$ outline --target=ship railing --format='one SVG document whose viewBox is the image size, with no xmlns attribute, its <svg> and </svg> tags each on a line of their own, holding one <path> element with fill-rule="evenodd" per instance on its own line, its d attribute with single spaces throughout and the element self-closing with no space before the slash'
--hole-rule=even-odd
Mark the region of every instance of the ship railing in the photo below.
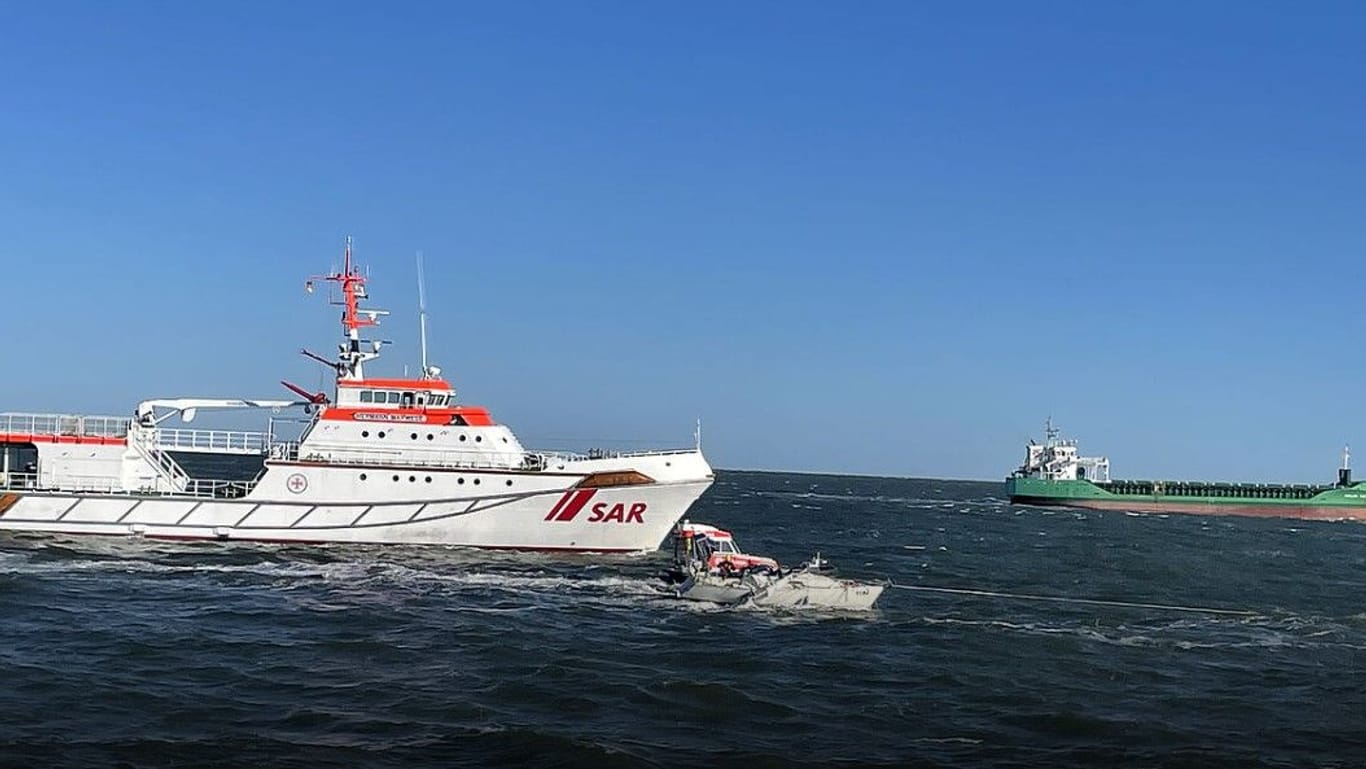
<svg viewBox="0 0 1366 769">
<path fill-rule="evenodd" d="M 475 469 L 515 469 L 523 467 L 529 455 L 521 451 L 492 452 L 488 451 L 420 451 L 406 450 L 314 448 L 302 449 L 298 442 L 276 442 L 270 446 L 269 458 L 273 460 L 313 462 L 342 465 L 389 465 Z"/>
<path fill-rule="evenodd" d="M 590 449 L 583 453 L 559 451 L 549 452 L 537 452 L 551 457 L 560 458 L 576 461 L 583 461 L 601 459 L 629 458 L 651 456 L 666 456 L 690 454 L 699 452 L 696 448 L 687 448 L 683 449 L 641 450 L 624 451 L 605 449 Z"/>
<path fill-rule="evenodd" d="M 264 432 L 189 429 L 180 428 L 158 428 L 154 439 L 156 448 L 170 451 L 243 454 L 264 454 L 270 444 L 270 435 Z"/>
<path fill-rule="evenodd" d="M 173 490 L 183 491 L 191 479 L 189 475 L 172 456 L 155 445 L 155 431 L 136 429 L 130 435 L 129 445 L 152 467 L 156 470 L 159 476 L 170 484 Z"/>
<path fill-rule="evenodd" d="M 127 438 L 131 419 L 122 417 L 21 413 L 2 413 L 0 417 L 0 434 L 81 438 Z"/>
<path fill-rule="evenodd" d="M 298 441 L 278 441 L 273 443 L 269 446 L 268 455 L 269 459 L 285 461 L 297 461 L 300 444 Z"/>
<path fill-rule="evenodd" d="M 187 486 L 186 493 L 196 497 L 213 498 L 240 498 L 245 496 L 256 486 L 256 481 L 244 481 L 208 480 L 194 479 Z"/>
<path fill-rule="evenodd" d="M 155 486 L 149 486 L 132 489 L 125 489 L 118 478 L 107 476 L 62 475 L 59 479 L 50 473 L 0 473 L 0 490 L 15 491 L 34 491 L 68 493 L 179 497 L 190 497 L 208 499 L 230 499 L 244 497 L 255 487 L 257 481 L 194 479 L 187 481 L 184 491 Z"/>
<path fill-rule="evenodd" d="M 48 491 L 65 491 L 85 493 L 117 493 L 123 490 L 118 478 L 109 476 L 73 475 L 64 474 L 59 478 L 51 472 L 25 473 L 12 473 L 0 473 L 0 489 L 13 490 Z"/>
<path fill-rule="evenodd" d="M 278 461 L 299 461 L 343 465 L 394 465 L 408 467 L 433 467 L 466 469 L 527 470 L 542 470 L 575 462 L 653 456 L 668 456 L 696 453 L 696 448 L 624 452 L 603 450 L 592 450 L 584 454 L 542 451 L 433 451 L 315 448 L 303 451 L 299 442 L 275 442 L 269 446 L 268 458 Z"/>
</svg>

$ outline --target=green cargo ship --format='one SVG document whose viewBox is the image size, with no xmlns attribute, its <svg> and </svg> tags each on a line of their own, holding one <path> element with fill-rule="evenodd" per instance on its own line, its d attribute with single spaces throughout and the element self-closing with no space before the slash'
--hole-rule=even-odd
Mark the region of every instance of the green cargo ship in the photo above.
<svg viewBox="0 0 1366 769">
<path fill-rule="evenodd" d="M 1058 440 L 1058 432 L 1049 421 L 1044 445 L 1029 442 L 1025 463 L 1006 479 L 1006 491 L 1011 503 L 1150 513 L 1181 513 L 1207 515 L 1229 515 L 1329 520 L 1366 520 L 1366 483 L 1352 482 L 1347 451 L 1335 485 L 1265 484 L 1149 480 L 1136 481 L 1110 480 L 1108 458 L 1078 456 L 1076 440 Z"/>
</svg>

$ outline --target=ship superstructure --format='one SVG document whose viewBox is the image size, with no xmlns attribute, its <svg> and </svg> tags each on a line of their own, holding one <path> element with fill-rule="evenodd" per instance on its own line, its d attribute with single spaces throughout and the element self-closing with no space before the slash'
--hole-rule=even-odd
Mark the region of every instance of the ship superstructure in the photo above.
<svg viewBox="0 0 1366 769">
<path fill-rule="evenodd" d="M 342 312 L 343 338 L 334 360 L 303 351 L 336 371 L 332 393 L 314 393 L 284 381 L 297 399 L 157 398 L 139 403 L 132 418 L 0 413 L 0 529 L 168 538 L 330 542 L 403 542 L 518 549 L 633 551 L 655 549 L 713 480 L 699 445 L 680 449 L 623 453 L 598 450 L 588 455 L 525 449 L 510 428 L 497 422 L 486 408 L 459 403 L 453 386 L 425 361 L 419 378 L 368 377 L 364 367 L 379 357 L 382 342 L 361 337 L 387 313 L 365 307 L 367 277 L 353 264 L 349 238 L 341 270 L 314 279 L 329 284 Z M 191 429 L 180 426 L 205 410 L 263 409 L 271 415 L 264 432 Z M 252 472 L 231 477 L 204 476 L 187 468 L 215 465 L 204 458 L 243 460 Z M 289 420 L 303 422 L 295 439 L 278 437 Z"/>
<path fill-rule="evenodd" d="M 1110 481 L 1109 459 L 1105 457 L 1084 457 L 1079 455 L 1077 441 L 1060 438 L 1060 430 L 1053 425 L 1050 417 L 1046 425 L 1045 442 L 1042 446 L 1031 439 L 1027 445 L 1025 462 L 1016 472 L 1017 476 L 1053 480 L 1089 480 L 1103 482 Z"/>
</svg>

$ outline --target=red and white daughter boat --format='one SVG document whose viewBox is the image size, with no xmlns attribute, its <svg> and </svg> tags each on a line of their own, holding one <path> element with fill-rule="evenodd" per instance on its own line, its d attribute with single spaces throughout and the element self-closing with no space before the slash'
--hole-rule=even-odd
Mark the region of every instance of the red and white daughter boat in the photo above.
<svg viewBox="0 0 1366 769">
<path fill-rule="evenodd" d="M 362 365 L 378 357 L 381 343 L 360 338 L 386 312 L 361 307 L 367 279 L 352 264 L 349 242 L 342 270 L 322 277 L 337 288 L 345 335 L 335 362 L 305 353 L 336 368 L 335 392 L 312 394 L 285 382 L 303 400 L 226 400 L 186 398 L 144 401 L 131 418 L 0 413 L 0 530 L 223 540 L 436 544 L 535 550 L 635 551 L 656 549 L 710 483 L 714 475 L 699 448 L 631 453 L 593 452 L 589 456 L 528 450 L 484 408 L 456 403 L 453 387 L 425 362 L 421 378 L 366 378 Z M 202 409 L 253 409 L 272 412 L 267 432 L 204 430 L 170 426 L 172 416 L 188 422 Z M 237 479 L 201 478 L 188 467 L 235 464 L 251 468 Z M 279 441 L 275 434 L 288 408 L 304 423 L 297 440 Z"/>
</svg>

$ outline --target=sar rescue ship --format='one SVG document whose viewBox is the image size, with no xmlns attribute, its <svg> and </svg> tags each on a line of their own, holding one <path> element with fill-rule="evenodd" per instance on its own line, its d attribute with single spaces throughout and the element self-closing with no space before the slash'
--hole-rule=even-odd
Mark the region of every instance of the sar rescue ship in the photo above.
<svg viewBox="0 0 1366 769">
<path fill-rule="evenodd" d="M 1059 431 L 1048 422 L 1045 443 L 1029 442 L 1024 463 L 1006 479 L 1006 492 L 1012 504 L 1126 511 L 1142 513 L 1177 513 L 1203 515 L 1224 515 L 1324 520 L 1366 520 L 1366 483 L 1352 481 L 1349 465 L 1350 454 L 1346 449 L 1336 483 L 1316 485 L 1154 480 L 1111 480 L 1108 457 L 1080 457 L 1076 440 L 1059 439 Z"/>
<path fill-rule="evenodd" d="M 595 451 L 587 455 L 525 449 L 510 428 L 496 421 L 486 408 L 459 403 L 452 385 L 424 360 L 420 378 L 369 377 L 364 366 L 379 357 L 381 343 L 361 338 L 387 312 L 365 307 L 367 278 L 354 266 L 348 238 L 342 270 L 314 278 L 329 285 L 332 303 L 342 306 L 343 338 L 334 360 L 303 351 L 336 371 L 332 392 L 314 393 L 282 381 L 297 397 L 291 400 L 182 398 L 154 399 L 137 404 L 133 417 L 0 413 L 0 530 L 195 540 L 433 544 L 521 550 L 623 552 L 656 550 L 714 478 L 699 447 L 636 452 Z M 179 425 L 205 410 L 263 410 L 269 418 L 265 432 L 190 429 Z M 248 471 L 227 478 L 194 469 L 244 465 Z M 295 439 L 279 439 L 292 423 Z"/>
</svg>

